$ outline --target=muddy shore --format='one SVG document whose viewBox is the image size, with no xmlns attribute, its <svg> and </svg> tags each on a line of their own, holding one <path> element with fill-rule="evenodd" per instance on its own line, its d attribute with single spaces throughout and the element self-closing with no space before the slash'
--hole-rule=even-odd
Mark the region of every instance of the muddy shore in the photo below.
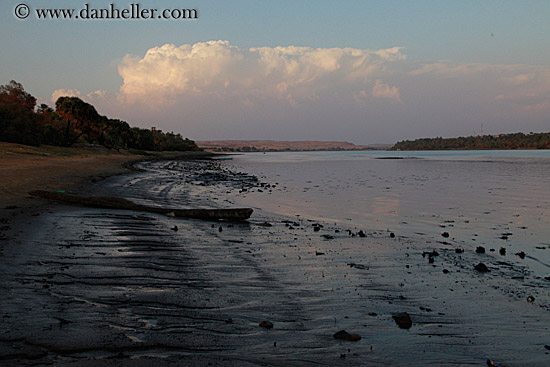
<svg viewBox="0 0 550 367">
<path fill-rule="evenodd" d="M 488 358 L 504 366 L 543 366 L 550 363 L 548 284 L 542 279 L 531 278 L 525 269 L 506 263 L 489 253 L 460 252 L 450 240 L 432 241 L 366 228 L 347 228 L 300 217 L 284 217 L 259 211 L 248 222 L 235 223 L 182 220 L 154 214 L 72 207 L 60 204 L 48 204 L 32 215 L 16 218 L 0 244 L 0 278 L 1 298 L 0 359 L 4 365 L 77 365 L 104 366 L 181 365 L 274 366 L 443 365 L 448 366 L 485 365 Z M 119 196 L 147 205 L 193 207 L 230 207 L 237 196 L 258 189 L 266 191 L 266 184 L 247 174 L 225 169 L 222 162 L 196 160 L 143 162 L 136 165 L 137 171 L 90 183 L 78 192 Z M 392 316 L 405 312 L 411 316 L 412 327 L 400 328 Z M 341 330 L 362 336 L 360 341 L 337 340 L 332 336 Z M 479 272 L 473 267 L 483 262 L 490 272 Z M 260 327 L 262 321 L 272 322 L 273 328 Z"/>
</svg>

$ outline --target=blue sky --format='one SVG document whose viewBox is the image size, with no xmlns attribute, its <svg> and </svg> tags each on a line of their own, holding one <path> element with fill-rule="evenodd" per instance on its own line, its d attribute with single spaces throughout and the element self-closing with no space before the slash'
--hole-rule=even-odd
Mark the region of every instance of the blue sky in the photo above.
<svg viewBox="0 0 550 367">
<path fill-rule="evenodd" d="M 14 79 L 22 83 L 27 91 L 50 104 L 53 91 L 73 91 L 96 105 L 99 111 L 141 126 L 155 125 L 166 130 L 174 130 L 198 139 L 250 138 L 348 140 L 358 143 L 392 142 L 396 140 L 425 136 L 471 135 L 484 122 L 488 132 L 549 130 L 550 93 L 544 87 L 550 66 L 550 1 L 189 1 L 140 1 L 141 6 L 161 9 L 178 7 L 195 8 L 199 11 L 199 20 L 38 20 L 32 15 L 23 21 L 15 18 L 13 8 L 24 1 L 4 1 L 0 5 L 0 84 Z M 164 69 L 144 56 L 148 50 L 170 44 L 177 47 L 219 40 L 228 41 L 230 46 L 216 46 L 219 52 L 234 46 L 239 58 L 250 62 L 259 55 L 249 49 L 297 46 L 315 49 L 385 50 L 399 47 L 402 58 L 381 61 L 370 53 L 365 53 L 378 69 L 367 76 L 343 84 L 334 81 L 338 77 L 350 80 L 359 70 L 326 71 L 310 74 L 311 79 L 333 81 L 289 87 L 292 82 L 288 72 L 265 79 L 261 65 L 253 65 L 254 87 L 262 92 L 282 83 L 288 87 L 284 92 L 262 94 L 261 103 L 244 90 L 250 84 L 210 89 L 229 73 L 241 72 L 233 66 L 214 76 L 207 90 L 196 85 L 180 86 L 156 80 L 154 86 L 138 65 L 138 59 L 149 65 L 146 72 L 158 79 Z M 112 1 L 25 0 L 32 10 L 40 7 L 81 8 L 87 1 L 93 7 L 107 7 Z M 172 75 L 185 79 L 187 74 L 206 72 L 181 60 L 170 64 Z M 150 96 L 136 96 L 138 85 L 152 90 L 151 100 L 168 99 L 173 103 L 146 109 L 141 98 Z M 302 50 L 291 56 L 293 61 L 319 56 L 310 51 Z M 216 53 L 208 52 L 210 67 L 221 67 Z M 505 113 L 514 106 L 514 112 L 525 106 L 526 115 Z M 121 9 L 137 1 L 113 1 Z M 132 98 L 121 97 L 121 88 L 133 91 Z M 339 55 L 334 62 L 345 63 L 349 55 Z M 302 72 L 311 71 L 312 64 L 301 64 Z M 165 52 L 161 54 L 165 61 L 177 56 Z M 124 62 L 126 55 L 134 55 L 133 63 Z M 233 107 L 242 102 L 251 109 Z M 126 72 L 126 80 L 120 73 L 121 65 Z M 486 105 L 476 103 L 485 98 Z"/>
</svg>

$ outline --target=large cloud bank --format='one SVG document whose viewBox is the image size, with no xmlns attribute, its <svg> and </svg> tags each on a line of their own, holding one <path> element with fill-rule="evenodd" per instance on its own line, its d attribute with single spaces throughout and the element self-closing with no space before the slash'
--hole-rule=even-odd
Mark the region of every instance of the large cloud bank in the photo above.
<svg viewBox="0 0 550 367">
<path fill-rule="evenodd" d="M 399 47 L 374 51 L 349 48 L 332 48 L 316 49 L 308 47 L 267 47 L 244 49 L 233 46 L 228 41 L 213 41 L 177 47 L 171 44 L 149 49 L 143 58 L 139 58 L 127 56 L 118 70 L 124 81 L 120 95 L 128 102 L 139 102 L 158 105 L 171 104 L 180 95 L 187 94 L 217 96 L 237 96 L 249 101 L 253 99 L 283 99 L 294 105 L 303 100 L 316 99 L 324 95 L 333 95 L 345 92 L 353 94 L 375 87 L 376 91 L 372 96 L 399 100 L 399 88 L 381 84 L 376 78 L 385 75 L 386 65 L 406 59 Z"/>
<path fill-rule="evenodd" d="M 376 50 L 345 48 L 275 47 L 240 48 L 225 41 L 212 41 L 178 46 L 169 44 L 149 49 L 144 56 L 126 56 L 118 67 L 123 83 L 116 94 L 99 91 L 86 94 L 71 89 L 54 91 L 54 98 L 64 94 L 77 95 L 97 106 L 99 111 L 110 116 L 122 118 L 142 126 L 153 126 L 182 133 L 196 139 L 298 139 L 349 140 L 358 143 L 387 142 L 424 136 L 452 136 L 478 134 L 482 123 L 486 133 L 522 131 L 549 131 L 548 118 L 550 111 L 550 67 L 542 66 L 459 63 L 450 61 L 410 62 L 406 57 L 404 48 L 398 47 Z"/>
</svg>

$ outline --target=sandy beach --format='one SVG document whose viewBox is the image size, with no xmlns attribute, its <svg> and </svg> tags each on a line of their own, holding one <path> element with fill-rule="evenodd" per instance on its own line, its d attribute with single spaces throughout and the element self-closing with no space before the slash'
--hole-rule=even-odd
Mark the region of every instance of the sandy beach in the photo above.
<svg viewBox="0 0 550 367">
<path fill-rule="evenodd" d="M 99 152 L 60 148 L 40 149 L 22 145 L 0 142 L 0 173 L 3 178 L 0 182 L 0 207 L 13 206 L 26 206 L 37 200 L 28 200 L 28 191 L 41 189 L 46 190 L 64 190 L 71 189 L 83 184 L 94 175 L 105 177 L 116 174 L 128 172 L 128 169 L 124 168 L 122 164 L 138 159 L 138 156 L 129 154 L 116 154 L 108 152 Z"/>
<path fill-rule="evenodd" d="M 503 366 L 542 366 L 548 363 L 548 306 L 545 301 L 547 285 L 523 279 L 525 270 L 492 255 L 461 250 L 443 239 L 432 242 L 398 233 L 337 225 L 307 218 L 255 213 L 249 221 L 237 223 L 184 220 L 153 214 L 48 204 L 41 212 L 12 221 L 1 246 L 2 269 L 0 273 L 2 328 L 0 332 L 0 357 L 5 365 L 34 365 L 38 364 L 112 366 L 184 365 L 275 366 L 443 365 L 447 366 L 486 365 L 488 359 Z M 114 176 L 84 186 L 86 193 L 121 196 L 144 204 L 164 206 L 230 207 L 236 195 L 264 189 L 267 183 L 249 174 L 229 170 L 220 161 L 206 160 L 172 161 L 139 162 L 132 173 Z M 361 336 L 359 341 L 338 340 L 333 335 L 341 330 Z M 407 312 L 413 325 L 399 325 L 393 316 Z M 479 273 L 473 266 L 481 262 L 491 271 Z M 273 328 L 259 326 L 264 320 L 272 324 Z"/>
</svg>

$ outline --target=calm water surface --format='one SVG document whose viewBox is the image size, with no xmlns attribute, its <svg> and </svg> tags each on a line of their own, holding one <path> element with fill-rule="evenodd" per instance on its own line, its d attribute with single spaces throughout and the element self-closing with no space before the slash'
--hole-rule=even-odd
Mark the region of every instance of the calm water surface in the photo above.
<svg viewBox="0 0 550 367">
<path fill-rule="evenodd" d="M 251 192 L 241 198 L 241 203 L 265 210 L 287 215 L 299 215 L 310 218 L 317 218 L 369 229 L 387 229 L 403 234 L 418 234 L 431 239 L 446 240 L 440 235 L 447 231 L 451 236 L 447 240 L 467 248 L 481 246 L 497 251 L 502 247 L 507 250 L 507 259 L 523 264 L 540 276 L 550 276 L 550 184 L 548 178 L 550 170 L 550 150 L 530 151 L 434 151 L 404 152 L 372 151 L 348 152 L 299 152 L 251 153 L 236 156 L 228 163 L 236 169 L 257 175 L 264 181 L 278 184 L 267 197 L 265 192 Z M 524 250 L 526 256 L 523 260 L 514 254 Z"/>
</svg>

